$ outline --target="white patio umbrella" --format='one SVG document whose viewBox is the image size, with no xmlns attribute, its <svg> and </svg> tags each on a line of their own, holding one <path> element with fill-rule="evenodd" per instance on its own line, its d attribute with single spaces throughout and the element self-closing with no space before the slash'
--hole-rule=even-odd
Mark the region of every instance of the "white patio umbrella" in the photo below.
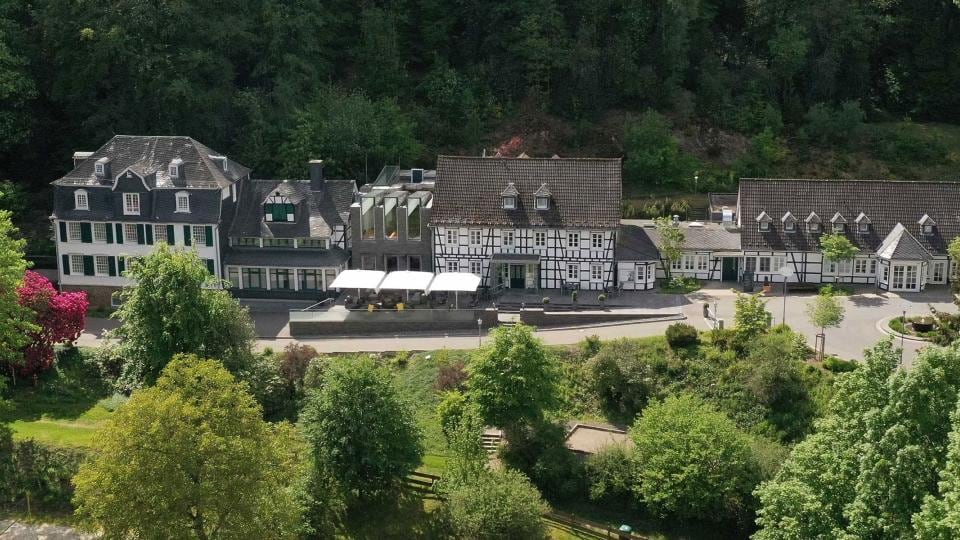
<svg viewBox="0 0 960 540">
<path fill-rule="evenodd" d="M 356 288 L 358 300 L 360 298 L 360 289 L 371 289 L 378 290 L 380 283 L 384 280 L 386 273 L 382 271 L 370 270 L 360 270 L 355 269 L 341 271 L 327 288 L 342 289 L 349 289 Z"/>
<path fill-rule="evenodd" d="M 438 291 L 455 292 L 455 298 L 456 306 L 458 309 L 458 298 L 459 292 L 475 292 L 479 286 L 481 278 L 473 273 L 465 272 L 446 272 L 437 274 L 427 289 L 427 293 Z"/>
<path fill-rule="evenodd" d="M 406 271 L 396 271 L 388 273 L 376 290 L 406 290 L 407 303 L 409 301 L 409 294 L 411 290 L 426 291 L 434 277 L 434 274 L 430 272 Z"/>
</svg>

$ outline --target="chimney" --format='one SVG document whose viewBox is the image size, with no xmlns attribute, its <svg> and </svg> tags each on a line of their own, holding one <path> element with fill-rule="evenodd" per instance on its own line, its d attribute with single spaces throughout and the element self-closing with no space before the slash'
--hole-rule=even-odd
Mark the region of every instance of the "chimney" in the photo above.
<svg viewBox="0 0 960 540">
<path fill-rule="evenodd" d="M 311 191 L 322 191 L 324 183 L 323 166 L 323 160 L 315 159 L 309 161 L 310 187 Z"/>
<path fill-rule="evenodd" d="M 75 168 L 88 159 L 94 152 L 75 151 L 73 155 L 73 163 Z"/>
<path fill-rule="evenodd" d="M 103 183 L 110 183 L 113 178 L 111 168 L 111 161 L 109 157 L 104 157 L 97 160 L 94 166 L 95 168 L 95 177 Z"/>
</svg>

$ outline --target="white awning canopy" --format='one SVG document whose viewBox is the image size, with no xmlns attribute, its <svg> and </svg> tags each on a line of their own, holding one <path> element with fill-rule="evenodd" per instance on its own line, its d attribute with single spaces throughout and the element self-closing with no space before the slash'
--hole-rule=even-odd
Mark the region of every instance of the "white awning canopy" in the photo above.
<svg viewBox="0 0 960 540">
<path fill-rule="evenodd" d="M 341 271 L 327 288 L 342 289 L 378 289 L 386 274 L 382 271 L 370 270 L 361 270 L 354 269 Z"/>
<path fill-rule="evenodd" d="M 465 272 L 444 272 L 436 275 L 430 285 L 426 292 L 440 291 L 463 292 L 475 292 L 479 286 L 481 278 L 473 273 Z"/>
<path fill-rule="evenodd" d="M 434 277 L 434 274 L 430 272 L 406 271 L 393 271 L 386 275 L 386 276 L 376 289 L 381 290 L 391 290 L 426 291 Z"/>
</svg>

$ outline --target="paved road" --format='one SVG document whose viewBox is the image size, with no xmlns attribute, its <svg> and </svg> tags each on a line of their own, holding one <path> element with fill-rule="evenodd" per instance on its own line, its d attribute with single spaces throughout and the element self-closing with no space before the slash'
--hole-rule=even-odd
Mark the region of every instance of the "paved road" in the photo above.
<svg viewBox="0 0 960 540">
<path fill-rule="evenodd" d="M 862 350 L 885 337 L 876 324 L 883 318 L 898 315 L 905 309 L 910 314 L 929 313 L 928 304 L 942 310 L 955 310 L 948 289 L 941 287 L 921 293 L 901 296 L 891 293 L 866 292 L 841 299 L 847 312 L 840 328 L 826 330 L 826 351 L 844 358 L 862 358 Z M 476 332 L 463 333 L 413 333 L 360 337 L 333 337 L 296 340 L 310 345 L 322 352 L 373 352 L 399 350 L 430 350 L 442 348 L 460 349 L 475 348 L 479 342 Z M 666 317 L 681 315 L 698 328 L 709 329 L 709 323 L 702 318 L 702 303 L 715 304 L 720 318 L 730 326 L 734 311 L 735 294 L 728 289 L 710 288 L 688 295 L 664 295 L 657 293 L 643 293 L 651 296 L 651 302 Z M 660 335 L 674 320 L 616 324 L 584 328 L 547 329 L 538 331 L 538 336 L 549 344 L 569 344 L 579 342 L 587 335 L 596 335 L 603 339 Z M 287 313 L 269 304 L 257 304 L 252 309 L 258 333 L 257 347 L 280 349 L 292 340 L 287 325 Z M 812 297 L 808 295 L 789 295 L 786 302 L 786 320 L 789 325 L 806 336 L 812 345 L 816 331 L 807 320 L 805 310 Z M 78 341 L 81 345 L 96 345 L 100 331 L 115 325 L 114 321 L 89 318 L 87 330 Z M 773 296 L 768 300 L 768 307 L 778 324 L 783 316 L 783 297 Z M 904 360 L 908 364 L 925 343 L 906 340 Z"/>
</svg>

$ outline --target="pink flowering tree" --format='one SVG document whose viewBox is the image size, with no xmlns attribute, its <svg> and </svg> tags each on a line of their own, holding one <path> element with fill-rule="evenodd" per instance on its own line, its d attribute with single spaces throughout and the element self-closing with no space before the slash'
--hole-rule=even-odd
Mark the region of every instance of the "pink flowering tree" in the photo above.
<svg viewBox="0 0 960 540">
<path fill-rule="evenodd" d="M 89 303 L 85 292 L 58 292 L 46 278 L 34 271 L 26 271 L 23 283 L 18 290 L 19 303 L 33 312 L 36 329 L 31 335 L 31 341 L 23 351 L 23 361 L 15 367 L 21 376 L 28 377 L 35 376 L 49 369 L 53 364 L 55 356 L 54 349 L 55 344 L 71 343 L 78 338 L 83 329 Z"/>
</svg>

